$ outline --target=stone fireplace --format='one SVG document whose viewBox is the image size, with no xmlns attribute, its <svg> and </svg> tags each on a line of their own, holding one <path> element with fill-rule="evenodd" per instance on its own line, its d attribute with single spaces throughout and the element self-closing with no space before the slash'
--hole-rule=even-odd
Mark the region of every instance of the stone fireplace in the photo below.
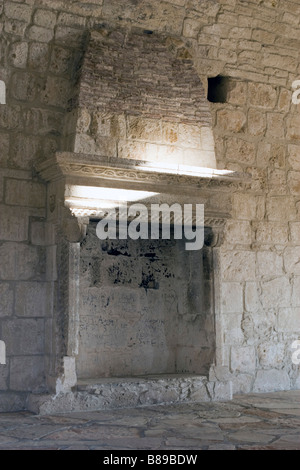
<svg viewBox="0 0 300 470">
<path fill-rule="evenodd" d="M 29 409 L 43 413 L 87 409 L 104 409 L 126 406 L 230 399 L 232 394 L 228 368 L 224 366 L 222 318 L 220 312 L 220 284 L 219 253 L 225 224 L 230 215 L 232 193 L 244 184 L 244 175 L 217 169 L 209 108 L 203 85 L 194 68 L 189 48 L 177 39 L 157 36 L 150 31 L 115 31 L 102 28 L 89 38 L 72 107 L 66 118 L 65 149 L 38 166 L 39 175 L 48 183 L 48 276 L 55 290 L 52 321 L 48 323 L 47 380 L 53 395 L 30 397 Z M 133 203 L 152 204 L 205 205 L 204 247 L 197 251 L 186 251 L 185 240 L 176 240 L 171 236 L 169 240 L 99 240 L 96 234 L 97 223 L 107 214 L 112 205 Z M 196 223 L 194 213 L 190 225 Z"/>
</svg>

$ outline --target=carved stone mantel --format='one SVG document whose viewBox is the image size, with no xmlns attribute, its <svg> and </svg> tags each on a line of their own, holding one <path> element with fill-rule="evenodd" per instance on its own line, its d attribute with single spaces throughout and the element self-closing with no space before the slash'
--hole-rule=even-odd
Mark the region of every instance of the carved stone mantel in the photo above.
<svg viewBox="0 0 300 470">
<path fill-rule="evenodd" d="M 239 189 L 249 181 L 247 175 L 222 170 L 174 165 L 157 166 L 151 162 L 110 158 L 65 152 L 61 152 L 39 165 L 38 171 L 43 180 L 48 181 L 48 221 L 62 224 L 67 239 L 72 242 L 80 241 L 85 234 L 85 228 L 90 218 L 101 218 L 108 212 L 111 202 L 131 204 L 132 200 L 126 199 L 127 195 L 134 193 L 134 202 L 144 204 L 149 207 L 151 203 L 185 204 L 204 204 L 205 210 L 205 226 L 213 228 L 217 232 L 221 231 L 230 213 L 231 208 L 230 199 L 231 193 Z M 109 198 L 102 199 L 99 192 L 101 188 L 113 191 L 119 199 Z M 118 197 L 118 190 L 122 196 Z"/>
</svg>

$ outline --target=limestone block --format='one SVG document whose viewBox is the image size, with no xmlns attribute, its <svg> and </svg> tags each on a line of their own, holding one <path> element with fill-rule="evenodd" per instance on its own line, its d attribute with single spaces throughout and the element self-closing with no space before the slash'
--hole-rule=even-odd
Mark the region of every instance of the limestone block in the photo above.
<svg viewBox="0 0 300 470">
<path fill-rule="evenodd" d="M 256 262 L 255 257 L 255 253 L 250 251 L 229 251 L 222 254 L 221 270 L 222 268 L 222 277 L 224 281 L 238 282 L 255 280 L 256 278 L 255 266 Z"/>
<path fill-rule="evenodd" d="M 278 169 L 268 169 L 268 178 L 269 194 L 272 195 L 281 195 L 279 194 L 285 195 L 286 193 L 286 173 L 284 170 Z"/>
<path fill-rule="evenodd" d="M 237 347 L 235 346 L 231 348 L 231 356 L 230 367 L 231 371 L 236 372 L 249 373 L 253 373 L 256 368 L 256 353 L 254 347 Z"/>
<path fill-rule="evenodd" d="M 3 320 L 2 327 L 2 335 L 6 344 L 7 352 L 8 356 L 12 355 L 16 356 L 40 354 L 43 354 L 44 350 L 44 321 L 39 319 L 17 319 L 13 320 Z"/>
<path fill-rule="evenodd" d="M 94 155 L 97 153 L 95 140 L 90 136 L 85 134 L 77 134 L 75 138 L 74 149 L 75 153 L 95 154 Z"/>
<path fill-rule="evenodd" d="M 57 46 L 53 46 L 51 54 L 51 57 L 49 65 L 49 71 L 57 75 L 62 76 L 69 74 L 74 67 L 75 58 L 76 56 L 73 51 L 63 47 Z"/>
<path fill-rule="evenodd" d="M 255 282 L 246 282 L 245 291 L 245 307 L 246 311 L 251 312 L 256 312 L 261 310 L 262 308 L 260 297 L 260 293 L 259 284 Z"/>
<path fill-rule="evenodd" d="M 4 31 L 8 33 L 13 34 L 18 37 L 23 38 L 27 27 L 29 25 L 25 22 L 14 19 L 7 19 L 7 20 L 4 25 Z"/>
<path fill-rule="evenodd" d="M 33 133 L 38 136 L 39 135 L 43 136 L 52 135 L 60 135 L 62 131 L 64 114 L 53 110 L 38 108 L 35 107 L 24 111 L 23 115 L 24 121 L 24 128 L 25 132 L 29 133 Z M 1 117 L 1 111 L 0 114 Z"/>
<path fill-rule="evenodd" d="M 250 104 L 259 107 L 266 108 L 264 109 L 270 108 L 274 108 L 276 104 L 277 98 L 277 93 L 275 88 L 271 85 L 260 83 L 249 83 L 249 96 Z"/>
<path fill-rule="evenodd" d="M 270 162 L 272 162 L 273 163 L 275 168 L 285 169 L 286 157 L 286 145 L 282 145 L 277 143 L 273 143 L 271 146 Z"/>
<path fill-rule="evenodd" d="M 120 140 L 118 143 L 118 157 L 120 158 L 133 159 L 141 160 L 145 160 L 146 148 L 146 147 L 145 143 L 139 142 L 131 142 Z"/>
<path fill-rule="evenodd" d="M 48 66 L 50 55 L 50 49 L 48 44 L 46 43 L 38 43 L 34 42 L 30 44 L 28 59 L 28 64 L 30 68 L 37 70 L 40 72 L 46 72 Z"/>
<path fill-rule="evenodd" d="M 197 148 L 199 149 L 201 145 L 201 138 L 200 129 L 198 126 L 194 126 L 186 124 L 179 124 L 178 143 L 181 146 L 193 148 Z"/>
<path fill-rule="evenodd" d="M 227 150 L 226 155 L 229 161 L 235 161 L 241 163 L 246 163 L 250 165 L 254 163 L 256 159 L 256 146 L 254 143 L 248 142 L 244 140 L 235 138 L 231 138 L 227 140 Z"/>
<path fill-rule="evenodd" d="M 300 307 L 295 307 L 297 308 L 283 308 L 279 310 L 278 319 L 278 329 L 279 331 L 295 333 L 299 333 L 300 331 Z"/>
<path fill-rule="evenodd" d="M 280 139 L 284 139 L 285 137 L 285 128 L 284 124 L 285 124 L 284 118 L 285 120 L 285 116 L 284 114 L 276 113 L 267 113 L 267 131 L 266 136 L 269 138 L 273 138 L 278 140 Z"/>
<path fill-rule="evenodd" d="M 300 276 L 295 276 L 292 282 L 292 306 L 295 307 L 297 306 L 298 308 L 300 305 Z"/>
<path fill-rule="evenodd" d="M 0 218 L 1 222 L 0 227 L 0 240 L 13 241 L 19 242 L 28 240 L 28 214 L 26 210 L 9 206 L 0 205 Z"/>
<path fill-rule="evenodd" d="M 224 335 L 224 340 L 226 345 L 240 344 L 244 341 L 244 337 L 243 332 L 241 327 L 242 323 L 243 315 L 241 314 L 225 314 L 222 320 Z"/>
<path fill-rule="evenodd" d="M 227 243 L 232 244 L 251 244 L 252 240 L 252 232 L 250 222 L 246 221 L 239 221 L 231 220 L 227 222 L 225 231 L 226 239 Z"/>
<path fill-rule="evenodd" d="M 62 45 L 70 46 L 74 47 L 78 47 L 78 44 L 82 43 L 82 42 L 84 38 L 84 30 L 67 26 L 62 26 L 58 25 L 55 29 L 55 42 Z M 51 32 L 51 36 L 53 35 L 52 30 L 46 30 L 44 31 L 49 31 Z M 49 42 L 49 39 L 48 41 L 45 42 Z"/>
<path fill-rule="evenodd" d="M 23 71 L 19 71 L 12 74 L 11 84 L 10 89 L 11 87 L 11 93 L 13 98 L 19 101 L 24 101 L 31 102 L 35 100 L 37 96 L 41 93 L 42 85 L 41 80 L 36 76 L 31 73 Z"/>
<path fill-rule="evenodd" d="M 162 139 L 165 144 L 176 144 L 178 141 L 178 123 L 163 121 L 161 122 L 162 134 Z"/>
<path fill-rule="evenodd" d="M 184 21 L 183 32 L 183 36 L 189 38 L 197 38 L 201 25 L 197 19 L 191 18 L 186 18 Z"/>
<path fill-rule="evenodd" d="M 250 134 L 254 136 L 260 136 L 265 134 L 266 128 L 266 117 L 264 113 L 256 109 L 250 109 L 248 113 L 248 129 Z"/>
<path fill-rule="evenodd" d="M 278 277 L 273 279 L 261 282 L 262 294 L 261 298 L 262 300 L 262 304 L 265 309 L 272 309 L 280 307 L 289 307 L 291 300 L 291 286 L 288 277 Z"/>
<path fill-rule="evenodd" d="M 215 150 L 215 142 L 213 132 L 211 128 L 207 127 L 201 127 L 200 132 L 201 130 L 201 146 L 203 150 L 214 152 Z"/>
<path fill-rule="evenodd" d="M 51 11 L 49 10 L 41 9 L 37 9 L 34 15 L 33 20 L 36 25 L 48 28 L 53 28 L 56 24 L 56 19 L 57 15 L 56 12 Z"/>
<path fill-rule="evenodd" d="M 205 150 L 186 149 L 183 153 L 181 149 L 177 149 L 176 153 L 177 153 L 176 157 L 171 160 L 180 164 L 181 162 L 185 165 L 196 166 L 202 167 L 215 168 L 216 165 L 215 160 L 215 156 L 214 152 L 204 151 Z"/>
<path fill-rule="evenodd" d="M 241 284 L 232 282 L 223 282 L 222 287 L 222 309 L 223 313 L 243 313 L 243 288 Z"/>
<path fill-rule="evenodd" d="M 269 277 L 279 276 L 283 274 L 283 259 L 280 255 L 275 252 L 267 251 L 259 251 L 257 254 L 257 260 L 258 272 L 260 276 L 264 276 Z"/>
<path fill-rule="evenodd" d="M 267 201 L 266 207 L 268 220 L 271 221 L 286 222 L 295 220 L 296 216 L 296 210 L 294 200 L 293 198 L 286 196 L 271 196 Z"/>
<path fill-rule="evenodd" d="M 42 26 L 32 25 L 28 30 L 27 34 L 29 39 L 35 41 L 41 42 L 48 43 L 53 39 L 54 34 L 52 29 L 41 27 Z"/>
<path fill-rule="evenodd" d="M 210 395 L 211 396 L 213 401 L 224 401 L 231 400 L 232 398 L 232 383 L 230 382 L 209 382 L 207 385 L 208 390 Z"/>
<path fill-rule="evenodd" d="M 254 380 L 254 379 L 253 375 L 245 374 L 239 374 L 235 377 L 232 377 L 233 395 L 238 394 L 251 393 Z"/>
<path fill-rule="evenodd" d="M 18 42 L 11 45 L 9 55 L 10 61 L 13 66 L 19 68 L 24 68 L 26 67 L 28 52 L 28 43 L 26 42 Z"/>
<path fill-rule="evenodd" d="M 176 35 L 180 35 L 182 31 L 182 26 L 185 13 L 185 10 L 176 4 L 156 0 L 150 3 L 142 1 L 137 4 L 132 2 L 121 3 L 117 0 L 104 0 L 102 14 L 105 19 L 115 20 L 120 17 L 124 19 L 134 21 L 135 24 L 145 28 L 171 32 Z"/>
<path fill-rule="evenodd" d="M 300 255 L 300 246 L 297 246 L 293 247 L 289 247 L 285 248 L 284 253 L 284 266 L 287 273 L 292 273 L 290 274 L 299 275 L 300 273 L 300 261 L 299 263 Z"/>
<path fill-rule="evenodd" d="M 261 393 L 277 391 L 286 390 L 290 390 L 290 380 L 288 375 L 286 371 L 282 370 L 271 369 L 269 370 L 259 370 L 257 373 L 253 388 L 253 392 Z"/>
<path fill-rule="evenodd" d="M 20 410 L 24 410 L 28 408 L 26 408 L 26 404 L 27 394 L 21 393 L 15 393 L 11 391 L 8 392 L 0 394 L 0 412 L 5 413 L 19 412 Z"/>
<path fill-rule="evenodd" d="M 61 108 L 66 108 L 68 104 L 68 101 L 70 97 L 70 85 L 69 81 L 64 79 L 51 76 L 48 75 L 45 89 L 41 93 L 41 100 L 44 104 Z"/>
<path fill-rule="evenodd" d="M 280 244 L 285 245 L 288 241 L 288 228 L 286 224 L 282 225 L 275 222 L 259 222 L 256 227 L 256 238 L 257 242 L 263 245 L 266 244 Z"/>
<path fill-rule="evenodd" d="M 257 206 L 258 198 L 254 196 L 247 194 L 237 193 L 233 195 L 233 202 L 232 207 L 235 220 L 236 219 L 252 220 L 256 218 L 257 212 Z"/>
<path fill-rule="evenodd" d="M 7 18 L 17 19 L 17 20 L 21 18 L 28 23 L 29 23 L 31 16 L 32 12 L 32 8 L 30 5 L 20 4 L 10 1 L 6 1 L 4 5 L 4 12 Z"/>
<path fill-rule="evenodd" d="M 75 27 L 84 27 L 86 22 L 86 18 L 81 16 L 68 13 L 64 12 L 60 12 L 59 15 L 57 24 Z"/>
<path fill-rule="evenodd" d="M 247 83 L 240 81 L 230 80 L 229 83 L 227 95 L 227 102 L 233 105 L 244 105 L 247 99 L 247 94 L 248 92 L 247 87 Z"/>
<path fill-rule="evenodd" d="M 218 381 L 225 382 L 231 380 L 233 376 L 230 372 L 228 367 L 226 366 L 213 366 L 210 368 L 209 375 L 209 381 L 211 382 Z"/>
<path fill-rule="evenodd" d="M 128 130 L 128 138 L 134 140 L 140 140 L 152 142 L 161 142 L 162 139 L 161 134 L 161 129 L 160 122 L 156 120 L 152 119 L 143 118 L 137 117 L 129 117 L 127 122 Z"/>
<path fill-rule="evenodd" d="M 272 46 L 275 42 L 276 36 L 273 32 L 266 31 L 262 29 L 254 29 L 252 33 L 252 39 L 259 42 L 259 43 L 272 44 Z"/>
<path fill-rule="evenodd" d="M 9 368 L 9 360 L 7 360 L 7 364 L 5 365 L 1 364 L 0 367 L 0 392 L 2 392 L 8 390 L 8 386 Z M 1 397 L 0 400 L 0 411 L 2 411 L 1 408 Z"/>
<path fill-rule="evenodd" d="M 41 138 L 39 137 L 28 136 L 24 136 L 24 134 L 19 133 L 15 135 L 13 140 L 11 144 L 11 152 L 10 161 L 14 168 L 30 170 L 35 162 L 39 159 L 42 151 Z"/>
<path fill-rule="evenodd" d="M 300 118 L 299 113 L 295 115 L 289 115 L 287 118 L 286 125 L 287 131 L 286 135 L 288 139 L 293 140 L 299 140 L 300 138 Z"/>
<path fill-rule="evenodd" d="M 268 341 L 261 343 L 257 346 L 257 350 L 258 358 L 260 366 L 266 369 L 275 368 L 280 369 L 284 363 L 285 355 L 285 344 L 277 342 L 274 345 L 274 342 Z"/>
<path fill-rule="evenodd" d="M 7 204 L 32 207 L 39 208 L 45 208 L 46 192 L 46 188 L 44 184 L 23 180 L 7 179 L 6 192 L 6 196 L 5 200 Z"/>
<path fill-rule="evenodd" d="M 234 132 L 236 133 L 241 131 L 244 127 L 246 123 L 246 117 L 244 113 L 239 110 L 229 109 L 225 109 L 217 112 L 217 124 L 219 129 L 225 132 Z"/>
<path fill-rule="evenodd" d="M 1 301 L 0 308 L 0 318 L 3 317 L 7 317 L 12 315 L 13 311 L 13 307 L 14 295 L 13 290 L 10 285 L 11 284 L 1 282 L 0 285 L 0 297 Z"/>
<path fill-rule="evenodd" d="M 30 238 L 32 245 L 43 246 L 55 245 L 55 240 L 54 227 L 52 224 L 48 224 L 44 222 L 40 222 L 36 221 L 38 222 L 31 222 L 30 231 Z"/>
<path fill-rule="evenodd" d="M 23 356 L 11 358 L 10 379 L 10 390 L 17 391 L 40 392 L 45 391 L 44 361 L 44 356 L 26 356 L 25 351 Z"/>
<path fill-rule="evenodd" d="M 51 299 L 51 288 L 50 284 L 44 283 L 33 282 L 29 283 L 25 282 L 17 285 L 16 290 L 16 297 L 15 312 L 17 316 L 30 318 L 31 317 L 45 317 L 50 315 Z"/>
<path fill-rule="evenodd" d="M 290 144 L 292 145 L 288 145 L 288 162 L 292 169 L 296 171 L 300 171 L 300 145 L 296 145 Z"/>
<path fill-rule="evenodd" d="M 287 112 L 290 110 L 292 102 L 292 92 L 291 90 L 283 89 L 280 92 L 278 103 L 278 107 L 280 111 Z"/>
<path fill-rule="evenodd" d="M 17 243 L 7 243 L 0 245 L 0 256 L 2 261 L 0 265 L 0 280 L 23 280 L 38 279 L 45 273 L 45 254 L 43 249 Z"/>
<path fill-rule="evenodd" d="M 292 171 L 288 172 L 288 186 L 292 195 L 299 196 L 300 194 L 300 171 Z"/>
<path fill-rule="evenodd" d="M 0 133 L 0 144 L 1 146 L 0 163 L 1 168 L 2 166 L 6 167 L 7 163 L 8 156 L 9 152 L 9 134 L 4 134 Z"/>
<path fill-rule="evenodd" d="M 285 55 L 285 56 L 277 54 L 273 54 L 266 51 L 264 52 L 263 57 L 264 66 L 268 67 L 281 68 L 284 70 L 291 72 L 295 72 L 297 68 L 297 61 L 292 57 Z"/>
</svg>

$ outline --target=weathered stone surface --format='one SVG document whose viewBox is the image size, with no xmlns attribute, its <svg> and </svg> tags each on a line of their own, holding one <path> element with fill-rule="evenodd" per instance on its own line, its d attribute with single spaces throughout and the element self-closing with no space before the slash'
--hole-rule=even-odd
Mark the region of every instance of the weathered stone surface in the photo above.
<svg viewBox="0 0 300 470">
<path fill-rule="evenodd" d="M 6 317 L 11 316 L 13 312 L 13 308 L 14 294 L 10 284 L 1 282 L 0 285 L 0 296 L 1 300 L 0 309 L 0 317 Z"/>
<path fill-rule="evenodd" d="M 258 356 L 259 362 L 261 366 L 267 369 L 274 367 L 276 368 L 280 368 L 284 361 L 285 347 L 283 343 L 276 343 L 276 344 L 269 342 L 265 342 L 258 345 Z"/>
<path fill-rule="evenodd" d="M 231 347 L 231 370 L 235 372 L 250 373 L 255 371 L 256 367 L 256 355 L 254 347 Z"/>
<path fill-rule="evenodd" d="M 239 283 L 235 283 L 229 282 L 231 283 L 223 283 L 222 288 L 222 309 L 223 313 L 243 313 L 243 291 L 242 287 Z"/>
<path fill-rule="evenodd" d="M 292 273 L 295 275 L 299 275 L 300 273 L 300 265 L 299 261 L 300 251 L 300 247 L 296 246 L 298 247 L 287 247 L 284 252 L 284 266 L 287 273 Z"/>
<path fill-rule="evenodd" d="M 10 385 L 10 389 L 15 391 L 42 392 L 44 389 L 44 363 L 43 356 L 25 356 L 21 357 L 13 357 L 11 360 Z M 25 348 L 23 353 L 24 354 L 25 350 Z"/>
<path fill-rule="evenodd" d="M 255 272 L 255 253 L 251 252 L 244 251 L 231 251 L 225 253 L 222 257 L 222 269 L 223 277 L 224 281 L 238 281 L 238 282 L 255 280 L 256 275 Z"/>
<path fill-rule="evenodd" d="M 24 282 L 17 285 L 16 290 L 15 311 L 17 316 L 30 318 L 33 317 L 44 317 L 49 316 L 50 312 L 51 302 L 51 296 L 52 294 L 50 285 L 46 283 L 37 283 L 39 282 L 31 283 Z"/>
<path fill-rule="evenodd" d="M 8 356 L 12 355 L 17 356 L 39 354 L 43 354 L 44 340 L 43 336 L 44 332 L 44 324 L 43 320 L 35 319 L 28 319 L 24 320 L 22 319 L 14 320 L 8 319 L 10 320 L 4 320 L 2 326 L 2 333 L 5 338 Z"/>
<path fill-rule="evenodd" d="M 283 370 L 269 369 L 271 370 L 258 370 L 255 381 L 253 387 L 253 392 L 265 392 L 277 390 L 277 391 L 282 390 L 288 390 L 290 386 L 290 380 L 287 373 Z"/>
<path fill-rule="evenodd" d="M 294 333 L 299 333 L 300 331 L 300 309 L 299 307 L 297 308 L 289 308 L 281 309 L 279 310 L 278 323 L 278 327 L 279 331 L 289 332 Z"/>
<path fill-rule="evenodd" d="M 291 291 L 291 287 L 288 278 L 281 276 L 261 283 L 262 291 L 262 304 L 265 309 L 275 308 L 282 307 L 288 307 L 290 304 Z"/>
</svg>

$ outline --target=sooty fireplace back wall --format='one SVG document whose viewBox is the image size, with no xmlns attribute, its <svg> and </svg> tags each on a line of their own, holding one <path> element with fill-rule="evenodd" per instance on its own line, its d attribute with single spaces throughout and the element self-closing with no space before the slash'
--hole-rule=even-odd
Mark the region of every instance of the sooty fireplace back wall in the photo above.
<svg viewBox="0 0 300 470">
<path fill-rule="evenodd" d="M 78 379 L 104 377 L 186 373 L 193 374 L 207 374 L 210 366 L 214 360 L 214 346 L 215 336 L 213 316 L 211 308 L 211 282 L 209 278 L 209 259 L 205 256 L 205 275 L 203 268 L 203 251 L 185 251 L 185 240 L 130 240 L 122 241 L 114 240 L 100 241 L 96 234 L 96 222 L 89 224 L 87 236 L 81 246 L 79 353 L 77 363 Z"/>
</svg>

